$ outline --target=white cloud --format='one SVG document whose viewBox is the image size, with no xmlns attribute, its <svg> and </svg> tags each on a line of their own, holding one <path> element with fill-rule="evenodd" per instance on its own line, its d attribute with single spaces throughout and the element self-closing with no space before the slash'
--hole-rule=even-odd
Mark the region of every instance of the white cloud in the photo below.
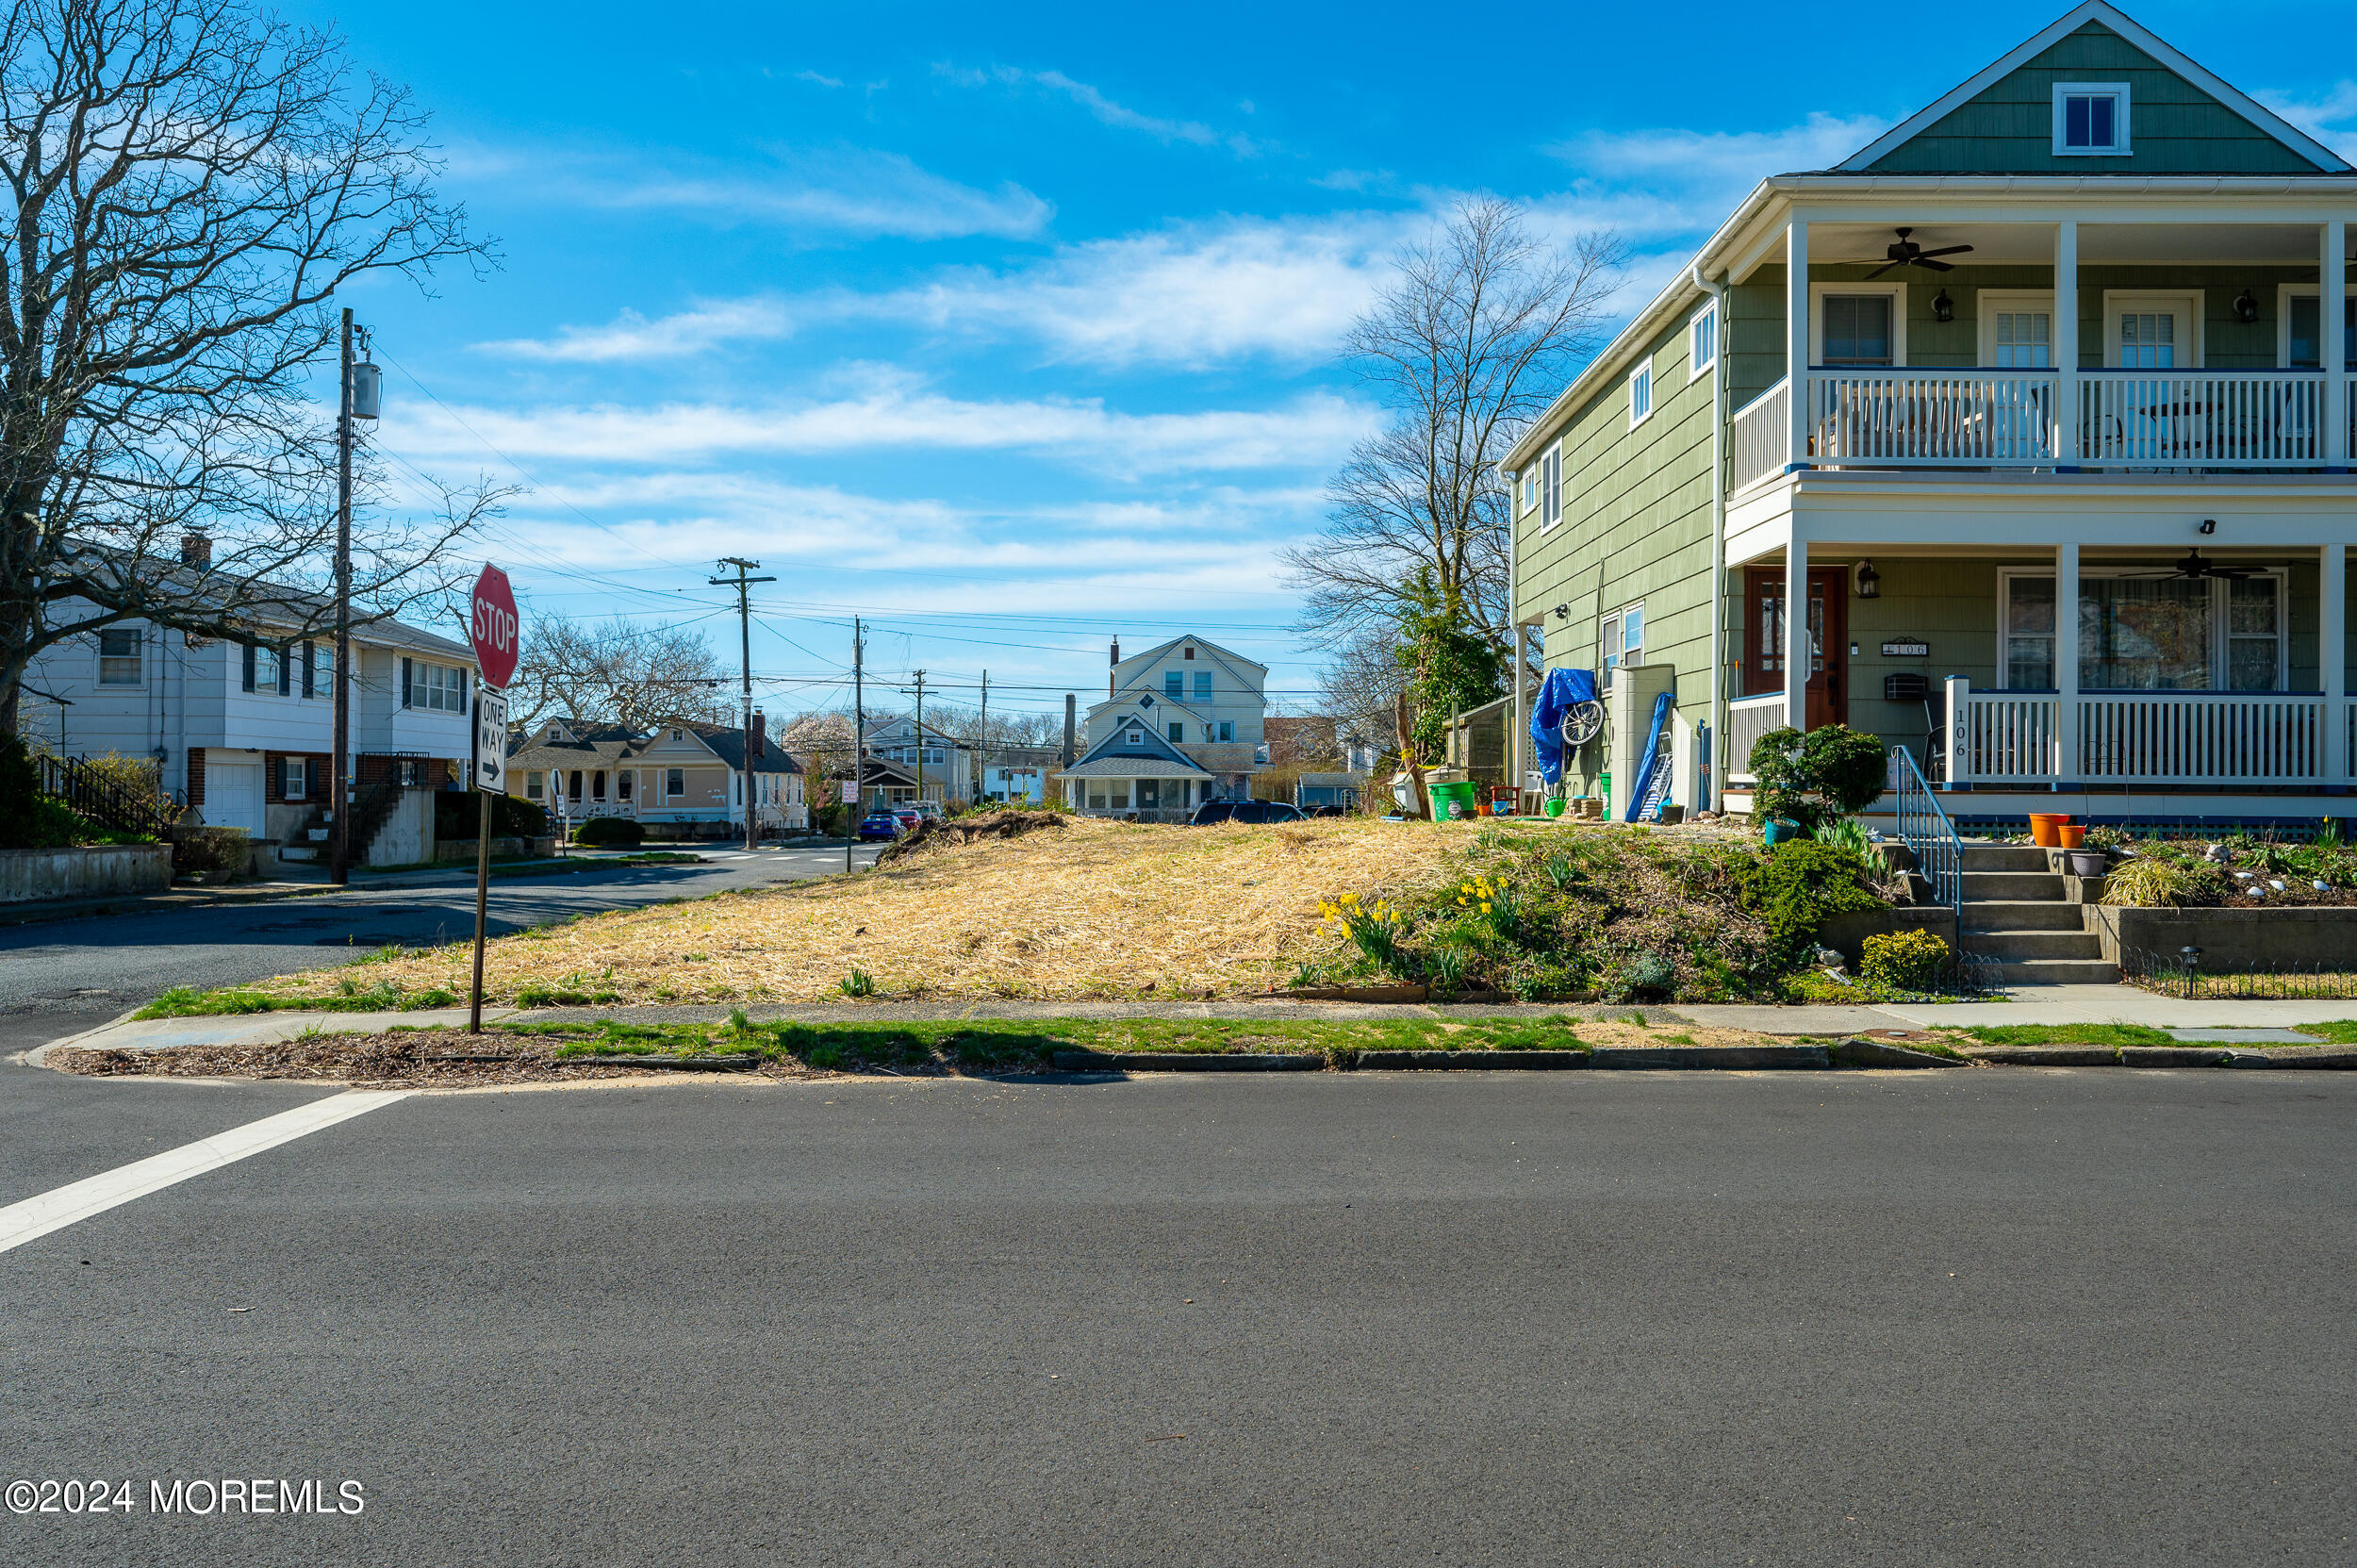
<svg viewBox="0 0 2357 1568">
<path fill-rule="evenodd" d="M 1325 219 L 1220 221 L 1063 247 L 1040 263 L 1002 272 L 961 268 L 925 285 L 873 294 L 841 291 L 788 301 L 766 295 L 703 305 L 651 319 L 628 310 L 604 326 L 562 328 L 552 339 L 486 342 L 482 349 L 541 361 L 594 362 L 681 358 L 735 342 L 782 338 L 813 323 L 896 322 L 935 332 L 1039 343 L 1049 360 L 1115 366 L 1149 364 L 1201 367 L 1260 355 L 1296 364 L 1326 360 L 1380 284 L 1391 252 L 1424 216 L 1355 214 Z"/>
<path fill-rule="evenodd" d="M 1545 148 L 1580 176 L 1573 190 L 1540 205 L 1593 216 L 1594 226 L 1609 226 L 1633 239 L 1692 235 L 1716 226 L 1760 179 L 1775 173 L 1825 169 L 1840 161 L 1885 133 L 1890 123 L 1872 116 L 1838 117 L 1820 112 L 1798 124 L 1771 132 L 1722 132 L 1671 128 L 1619 132 L 1591 131 Z"/>
<path fill-rule="evenodd" d="M 761 220 L 807 225 L 849 235 L 935 239 L 981 235 L 1020 239 L 1036 235 L 1053 214 L 1052 205 L 1012 181 L 989 192 L 928 172 L 901 155 L 864 148 L 825 155 L 786 157 L 777 173 L 657 174 L 591 190 L 590 199 L 614 207 L 667 207 L 699 211 L 721 220 Z"/>
<path fill-rule="evenodd" d="M 1006 452 L 1045 456 L 1118 477 L 1290 467 L 1328 468 L 1379 418 L 1373 409 L 1328 393 L 1309 393 L 1271 409 L 1131 415 L 1109 410 L 1097 400 L 963 401 L 928 390 L 906 377 L 885 372 L 855 395 L 795 405 L 677 403 L 650 406 L 593 405 L 422 410 L 402 427 L 400 451 L 415 459 L 479 458 L 484 442 L 518 459 L 615 464 L 669 464 L 750 455 L 846 454 L 877 450 Z"/>
<path fill-rule="evenodd" d="M 961 86 L 981 87 L 995 83 L 1007 86 L 1035 86 L 1065 97 L 1109 126 L 1141 132 L 1167 143 L 1181 142 L 1206 147 L 1223 147 L 1240 157 L 1252 157 L 1261 150 L 1260 144 L 1241 134 L 1224 133 L 1204 123 L 1149 115 L 1114 101 L 1093 85 L 1080 81 L 1057 70 L 1034 72 L 1001 66 L 985 69 L 961 69 L 943 64 L 935 66 L 937 74 Z"/>
<path fill-rule="evenodd" d="M 795 74 L 797 79 L 806 81 L 829 89 L 839 89 L 845 86 L 845 82 L 841 79 L 830 77 L 812 70 L 804 69 Z"/>
<path fill-rule="evenodd" d="M 2264 89 L 2253 95 L 2261 102 L 2350 161 L 2357 161 L 2357 83 L 2345 78 L 2320 93 L 2301 93 Z"/>
<path fill-rule="evenodd" d="M 601 327 L 562 326 L 554 339 L 503 339 L 475 344 L 478 350 L 541 361 L 588 363 L 676 358 L 702 353 L 716 346 L 781 338 L 791 334 L 792 319 L 780 302 L 765 297 L 709 304 L 651 320 L 625 308 L 612 322 Z"/>
</svg>

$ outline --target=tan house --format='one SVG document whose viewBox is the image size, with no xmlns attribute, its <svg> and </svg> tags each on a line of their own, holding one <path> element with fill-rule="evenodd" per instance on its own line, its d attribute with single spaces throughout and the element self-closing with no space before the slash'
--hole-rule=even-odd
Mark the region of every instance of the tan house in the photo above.
<svg viewBox="0 0 2357 1568">
<path fill-rule="evenodd" d="M 694 723 L 660 727 L 646 735 L 635 735 L 621 727 L 552 718 L 510 751 L 510 790 L 565 820 L 617 816 L 686 830 L 689 837 L 712 830 L 723 835 L 743 823 L 746 783 L 743 731 Z M 809 814 L 800 765 L 766 734 L 750 775 L 756 817 L 766 832 L 806 832 Z"/>
</svg>

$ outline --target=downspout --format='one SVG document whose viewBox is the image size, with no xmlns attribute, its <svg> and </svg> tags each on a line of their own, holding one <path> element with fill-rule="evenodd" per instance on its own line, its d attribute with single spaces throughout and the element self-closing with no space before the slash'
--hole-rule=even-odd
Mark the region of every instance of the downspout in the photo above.
<svg viewBox="0 0 2357 1568">
<path fill-rule="evenodd" d="M 1712 490 L 1711 500 L 1710 668 L 1708 705 L 1710 731 L 1710 780 L 1708 810 L 1723 813 L 1724 780 L 1731 765 L 1725 753 L 1726 735 L 1723 588 L 1726 509 L 1723 405 L 1725 398 L 1728 335 L 1725 304 L 1727 289 L 1705 277 L 1699 259 L 1690 268 L 1693 283 L 1711 297 L 1714 321 L 1714 358 L 1712 371 L 1710 442 Z"/>
</svg>

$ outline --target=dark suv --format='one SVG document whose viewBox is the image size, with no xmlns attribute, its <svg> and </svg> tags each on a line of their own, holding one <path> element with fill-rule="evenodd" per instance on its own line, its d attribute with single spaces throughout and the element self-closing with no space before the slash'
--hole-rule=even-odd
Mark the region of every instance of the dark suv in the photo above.
<svg viewBox="0 0 2357 1568">
<path fill-rule="evenodd" d="M 1189 819 L 1189 825 L 1204 825 L 1229 820 L 1249 824 L 1265 824 L 1304 820 L 1304 813 L 1288 803 L 1258 801 L 1212 801 L 1198 806 Z"/>
</svg>

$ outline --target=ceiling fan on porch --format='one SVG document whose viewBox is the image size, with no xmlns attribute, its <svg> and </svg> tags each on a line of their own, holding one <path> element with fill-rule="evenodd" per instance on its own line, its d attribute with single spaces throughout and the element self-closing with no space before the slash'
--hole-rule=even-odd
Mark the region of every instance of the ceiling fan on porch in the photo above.
<svg viewBox="0 0 2357 1568">
<path fill-rule="evenodd" d="M 1911 240 L 1912 227 L 1900 227 L 1895 230 L 1899 239 L 1886 248 L 1886 263 L 1869 275 L 1870 279 L 1879 277 L 1895 267 L 1917 266 L 1929 271 L 1942 272 L 1953 270 L 1954 264 L 1935 259 L 1940 256 L 1970 252 L 1975 248 L 1970 244 L 1959 244 L 1927 250 Z"/>
<path fill-rule="evenodd" d="M 2189 550 L 2186 558 L 2164 569 L 2122 574 L 2130 577 L 2146 578 L 2179 579 L 2192 581 L 2213 578 L 2233 581 L 2247 580 L 2256 574 L 2255 569 L 2242 569 L 2220 566 L 2205 559 L 2197 548 Z"/>
</svg>

